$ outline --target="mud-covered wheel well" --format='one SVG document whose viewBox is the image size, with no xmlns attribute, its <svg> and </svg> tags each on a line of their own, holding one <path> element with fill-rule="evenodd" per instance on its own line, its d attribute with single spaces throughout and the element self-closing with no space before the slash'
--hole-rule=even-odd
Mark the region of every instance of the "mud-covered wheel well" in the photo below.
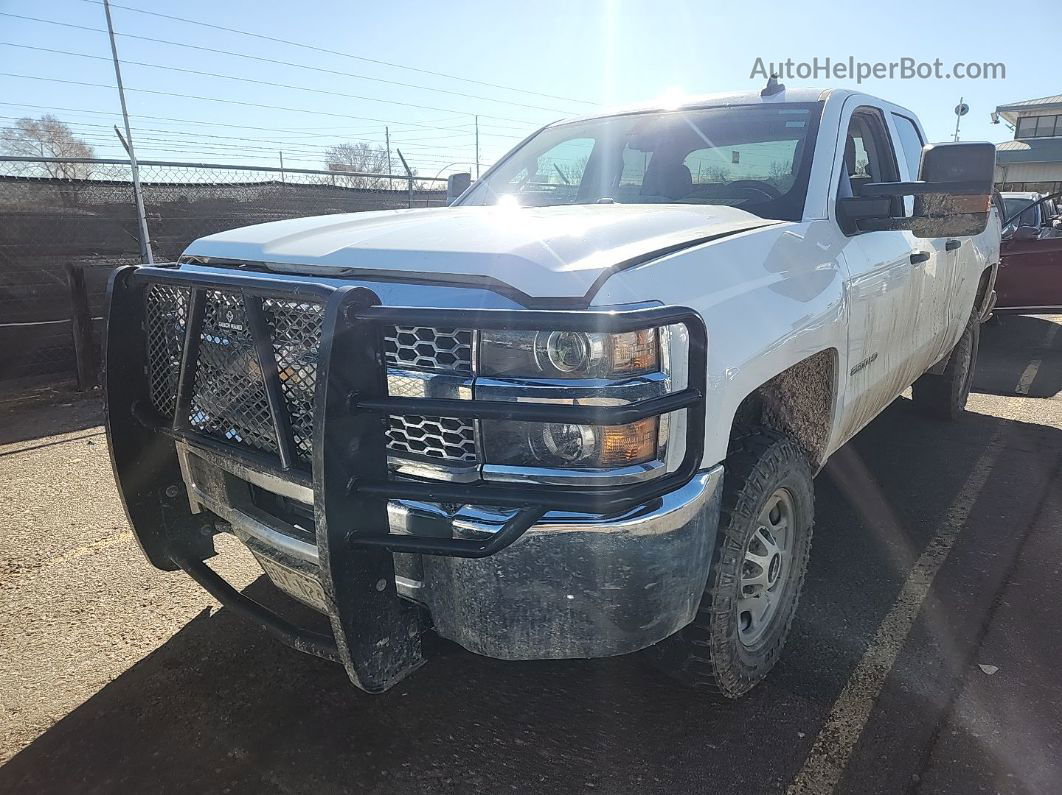
<svg viewBox="0 0 1062 795">
<path fill-rule="evenodd" d="M 833 349 L 827 349 L 807 358 L 787 369 L 753 391 L 740 404 L 735 414 L 731 432 L 731 441 L 740 435 L 743 429 L 752 426 L 766 426 L 784 433 L 795 441 L 807 455 L 809 463 L 817 470 L 823 463 L 831 429 L 836 386 L 837 354 Z"/>
</svg>

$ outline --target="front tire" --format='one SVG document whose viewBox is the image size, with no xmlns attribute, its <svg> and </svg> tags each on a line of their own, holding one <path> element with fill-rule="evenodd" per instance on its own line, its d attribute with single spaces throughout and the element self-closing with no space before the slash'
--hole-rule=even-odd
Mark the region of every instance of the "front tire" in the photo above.
<svg viewBox="0 0 1062 795">
<path fill-rule="evenodd" d="M 914 405 L 924 414 L 938 419 L 949 420 L 957 419 L 964 411 L 971 389 L 979 345 L 980 323 L 976 311 L 970 318 L 962 335 L 949 355 L 946 366 L 941 374 L 924 373 L 912 386 L 912 397 Z"/>
<path fill-rule="evenodd" d="M 688 686 L 729 698 L 738 698 L 763 679 L 777 662 L 792 622 L 805 575 L 812 533 L 814 499 L 811 468 L 802 450 L 787 436 L 762 427 L 737 437 L 732 444 L 726 462 L 719 533 L 705 592 L 693 623 L 647 651 L 651 661 L 665 673 Z"/>
</svg>

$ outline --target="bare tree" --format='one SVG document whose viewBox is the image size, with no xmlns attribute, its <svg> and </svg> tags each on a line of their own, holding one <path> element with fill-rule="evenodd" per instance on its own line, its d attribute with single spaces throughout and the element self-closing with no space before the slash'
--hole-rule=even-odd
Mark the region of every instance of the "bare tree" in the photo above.
<svg viewBox="0 0 1062 795">
<path fill-rule="evenodd" d="M 94 158 L 94 149 L 76 136 L 68 125 L 51 115 L 46 114 L 37 119 L 26 117 L 17 120 L 14 125 L 0 131 L 0 151 L 8 155 L 28 157 L 81 158 Z M 90 174 L 92 164 L 43 162 L 40 166 L 49 177 L 61 179 L 86 179 Z"/>
<path fill-rule="evenodd" d="M 325 163 L 327 170 L 335 172 L 355 172 L 359 175 L 350 174 L 334 178 L 335 183 L 354 188 L 381 189 L 388 187 L 388 180 L 382 176 L 387 174 L 387 152 L 384 147 L 366 142 L 349 142 L 332 146 L 325 150 Z M 377 174 L 381 177 L 369 176 Z"/>
</svg>

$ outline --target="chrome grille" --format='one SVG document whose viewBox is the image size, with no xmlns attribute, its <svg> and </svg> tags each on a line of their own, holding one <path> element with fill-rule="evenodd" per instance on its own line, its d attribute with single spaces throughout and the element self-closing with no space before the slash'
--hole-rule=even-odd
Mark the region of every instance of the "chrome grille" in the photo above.
<svg viewBox="0 0 1062 795">
<path fill-rule="evenodd" d="M 414 368 L 440 372 L 470 373 L 472 369 L 472 347 L 473 331 L 469 329 L 404 326 L 394 326 L 385 333 L 385 357 L 389 366 L 400 368 Z"/>
<path fill-rule="evenodd" d="M 463 419 L 405 415 L 401 416 L 393 415 L 389 417 L 389 426 L 387 431 L 388 447 L 393 451 L 464 463 L 473 463 L 477 461 L 474 424 Z"/>
</svg>

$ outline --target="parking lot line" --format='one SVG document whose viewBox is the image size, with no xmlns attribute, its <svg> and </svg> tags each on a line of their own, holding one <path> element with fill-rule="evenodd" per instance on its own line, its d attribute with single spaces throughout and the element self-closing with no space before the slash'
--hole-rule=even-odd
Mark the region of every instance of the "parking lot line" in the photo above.
<svg viewBox="0 0 1062 795">
<path fill-rule="evenodd" d="M 1033 359 L 1027 366 L 1020 377 L 1015 390 L 1017 394 L 1027 395 L 1042 363 L 1042 359 Z M 1053 340 L 1059 329 L 1059 325 L 1053 324 L 1047 332 L 1044 342 L 1044 347 L 1049 348 Z"/>
<path fill-rule="evenodd" d="M 910 571 L 892 607 L 879 627 L 840 695 L 834 703 L 803 766 L 788 788 L 787 793 L 820 793 L 832 791 L 838 783 L 888 676 L 913 626 L 937 572 L 946 560 L 993 468 L 1003 446 L 1001 429 L 996 431 L 974 465 L 967 480 L 950 506 L 938 530 Z"/>
</svg>

